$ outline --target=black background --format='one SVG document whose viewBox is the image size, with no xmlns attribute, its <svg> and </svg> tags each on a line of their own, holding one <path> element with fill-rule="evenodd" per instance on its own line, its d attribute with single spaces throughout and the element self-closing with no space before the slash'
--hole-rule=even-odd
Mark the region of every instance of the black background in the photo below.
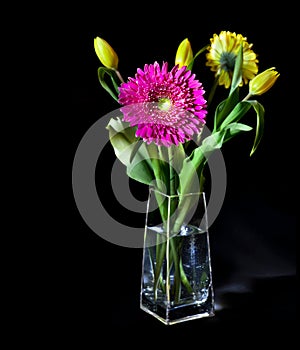
<svg viewBox="0 0 300 350">
<path fill-rule="evenodd" d="M 297 205 L 294 201 L 298 187 L 296 180 L 296 168 L 298 160 L 295 125 L 297 116 L 294 111 L 292 86 L 297 54 L 292 52 L 293 9 L 289 6 L 264 10 L 240 4 L 183 4 L 166 6 L 162 4 L 146 3 L 142 7 L 112 4 L 104 6 L 96 5 L 71 7 L 66 24 L 66 44 L 69 50 L 65 70 L 69 71 L 65 90 L 72 93 L 65 118 L 69 127 L 68 144 L 70 148 L 70 172 L 77 147 L 85 132 L 102 116 L 118 107 L 117 103 L 101 88 L 97 76 L 97 69 L 100 64 L 93 47 L 93 41 L 96 36 L 104 38 L 114 47 L 119 57 L 119 69 L 124 77 L 133 76 L 138 68 L 147 63 L 167 61 L 172 65 L 178 45 L 184 38 L 188 37 L 195 52 L 207 43 L 214 33 L 226 30 L 242 34 L 253 44 L 253 51 L 258 54 L 260 72 L 273 66 L 280 72 L 280 77 L 270 91 L 258 98 L 265 108 L 265 133 L 256 154 L 249 158 L 254 133 L 245 134 L 237 137 L 223 147 L 222 151 L 226 162 L 227 176 L 226 197 L 220 214 L 210 229 L 213 276 L 217 309 L 214 318 L 196 320 L 168 327 L 139 309 L 139 298 L 142 250 L 117 246 L 101 238 L 87 226 L 76 207 L 70 182 L 70 217 L 62 235 L 67 238 L 62 284 L 57 288 L 60 318 L 66 326 L 71 325 L 74 332 L 88 325 L 93 335 L 106 336 L 107 331 L 124 330 L 133 335 L 141 334 L 149 338 L 149 343 L 154 344 L 153 334 L 176 335 L 182 337 L 191 330 L 200 335 L 210 330 L 228 330 L 231 340 L 235 339 L 237 326 L 244 330 L 244 335 L 252 339 L 254 334 L 265 335 L 265 339 L 272 340 L 280 338 L 289 342 L 294 334 L 292 329 L 296 319 L 296 247 Z M 96 172 L 96 181 L 102 199 L 108 208 L 114 208 L 109 180 L 110 168 L 115 158 L 108 146 Z M 199 58 L 194 68 L 200 80 L 211 79 L 211 74 Z M 132 190 L 136 198 L 145 198 L 147 190 L 143 187 L 133 183 Z M 125 221 L 137 226 L 135 215 L 127 215 Z M 122 209 L 117 207 L 115 216 L 125 218 Z M 282 329 L 276 334 L 266 329 L 274 329 Z M 248 122 L 253 123 L 256 117 L 252 115 Z M 143 221 L 139 217 L 142 232 Z"/>
</svg>

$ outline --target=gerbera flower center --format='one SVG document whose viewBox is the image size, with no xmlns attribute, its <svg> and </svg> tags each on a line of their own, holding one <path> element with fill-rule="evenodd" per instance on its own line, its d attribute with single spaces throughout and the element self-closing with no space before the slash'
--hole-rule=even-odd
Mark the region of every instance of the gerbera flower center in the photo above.
<svg viewBox="0 0 300 350">
<path fill-rule="evenodd" d="M 171 106 L 171 104 L 172 104 L 170 99 L 165 97 L 164 98 L 160 98 L 158 101 L 158 108 L 163 111 L 168 111 Z"/>
<path fill-rule="evenodd" d="M 220 66 L 221 70 L 228 71 L 233 71 L 236 59 L 236 55 L 234 53 L 230 52 L 223 52 L 220 58 Z"/>
</svg>

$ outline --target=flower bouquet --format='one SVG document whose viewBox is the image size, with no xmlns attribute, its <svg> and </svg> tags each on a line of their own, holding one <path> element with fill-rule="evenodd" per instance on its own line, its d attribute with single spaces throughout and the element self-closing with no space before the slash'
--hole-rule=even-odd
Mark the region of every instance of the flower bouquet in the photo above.
<svg viewBox="0 0 300 350">
<path fill-rule="evenodd" d="M 138 68 L 134 76 L 124 80 L 118 69 L 119 57 L 108 42 L 98 36 L 94 40 L 95 51 L 102 65 L 98 69 L 98 76 L 100 84 L 119 105 L 120 116 L 111 118 L 107 126 L 110 141 L 116 156 L 125 165 L 127 176 L 150 187 L 146 219 L 141 294 L 141 308 L 159 319 L 167 325 L 190 319 L 214 315 L 214 307 L 204 185 L 205 181 L 204 170 L 212 153 L 221 149 L 224 144 L 235 136 L 254 129 L 241 121 L 251 108 L 255 111 L 256 119 L 255 135 L 250 155 L 255 152 L 263 136 L 265 111 L 262 104 L 252 97 L 262 95 L 273 86 L 280 74 L 272 67 L 258 74 L 258 58 L 245 36 L 227 31 L 221 31 L 219 35 L 214 34 L 210 41 L 194 54 L 190 43 L 187 38 L 180 43 L 175 54 L 174 65 L 170 66 L 168 62 L 145 64 L 143 68 Z M 206 55 L 206 66 L 214 75 L 214 82 L 210 88 L 198 78 L 194 70 L 196 59 L 201 55 Z M 223 88 L 228 92 L 226 98 L 217 102 L 215 110 L 211 110 L 212 102 L 216 97 L 217 87 Z M 209 131 L 206 125 L 207 118 L 213 119 L 213 130 Z M 248 85 L 248 91 L 242 96 L 242 90 Z"/>
</svg>

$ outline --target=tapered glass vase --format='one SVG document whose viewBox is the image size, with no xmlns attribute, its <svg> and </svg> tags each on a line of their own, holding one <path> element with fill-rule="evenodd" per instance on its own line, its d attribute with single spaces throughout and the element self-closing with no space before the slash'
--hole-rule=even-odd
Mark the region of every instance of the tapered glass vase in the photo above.
<svg viewBox="0 0 300 350">
<path fill-rule="evenodd" d="M 214 296 L 212 278 L 211 261 L 205 193 L 190 193 L 182 196 L 176 195 L 170 196 L 151 188 L 149 192 L 145 226 L 141 283 L 140 304 L 141 309 L 155 317 L 166 325 L 170 325 L 186 321 L 206 317 L 214 316 Z"/>
</svg>

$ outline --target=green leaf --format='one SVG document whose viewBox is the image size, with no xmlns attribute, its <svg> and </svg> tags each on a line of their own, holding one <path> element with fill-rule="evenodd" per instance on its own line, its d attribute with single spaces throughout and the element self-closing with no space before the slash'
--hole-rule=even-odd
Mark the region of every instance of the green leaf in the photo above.
<svg viewBox="0 0 300 350">
<path fill-rule="evenodd" d="M 127 174 L 132 178 L 140 182 L 145 184 L 150 185 L 155 178 L 155 174 L 154 173 L 152 160 L 148 152 L 148 145 L 140 139 L 139 141 L 132 146 L 130 150 L 131 152 L 129 165 L 128 163 L 127 168 Z M 138 148 L 136 145 L 138 142 Z"/>
<path fill-rule="evenodd" d="M 230 124 L 234 122 L 238 122 L 248 111 L 251 107 L 251 105 L 247 102 L 249 101 L 242 101 L 237 104 L 225 119 L 222 124 L 221 123 L 220 130 L 221 130 Z"/>
<path fill-rule="evenodd" d="M 241 42 L 240 47 L 238 54 L 236 58 L 233 74 L 231 85 L 230 94 L 232 94 L 239 86 L 242 80 L 242 74 L 243 56 L 243 42 L 242 44 Z"/>
<path fill-rule="evenodd" d="M 128 176 L 137 181 L 147 185 L 150 185 L 153 181 L 155 179 L 153 171 L 151 167 L 151 166 L 147 160 L 141 160 L 140 162 L 136 162 L 132 164 L 129 165 L 126 172 Z"/>
<path fill-rule="evenodd" d="M 185 149 L 184 148 L 183 144 L 178 144 L 177 146 L 173 145 L 170 148 L 173 155 L 173 159 L 172 163 L 174 168 L 177 172 L 177 174 L 182 167 L 183 162 L 186 157 Z"/>
<path fill-rule="evenodd" d="M 214 131 L 217 131 L 220 125 L 228 115 L 233 109 L 239 101 L 239 86 L 242 80 L 242 76 L 243 54 L 243 45 L 241 44 L 235 63 L 232 80 L 229 94 L 227 99 L 226 99 L 219 104 L 216 109 L 214 119 Z"/>
<path fill-rule="evenodd" d="M 242 123 L 235 122 L 226 126 L 225 130 L 228 130 L 230 134 L 234 136 L 236 134 L 240 133 L 242 131 L 249 131 L 253 129 L 252 127 Z"/>
<path fill-rule="evenodd" d="M 154 180 L 154 176 L 151 159 L 150 159 L 145 143 L 138 139 L 135 135 L 136 128 L 130 127 L 129 123 L 121 121 L 120 117 L 115 118 L 117 119 L 111 118 L 106 128 L 109 132 L 110 141 L 114 149 L 114 151 L 117 157 L 126 167 L 126 172 L 128 176 L 140 182 L 148 185 Z"/>
<path fill-rule="evenodd" d="M 150 144 L 145 147 L 151 160 L 152 167 L 154 174 L 156 180 L 157 180 L 155 185 L 158 190 L 162 192 L 167 193 L 169 192 L 169 173 L 168 156 L 165 154 L 166 148 L 162 146 L 158 146 L 153 143 Z"/>
<path fill-rule="evenodd" d="M 202 288 L 205 288 L 206 285 L 208 280 L 208 276 L 206 272 L 204 271 L 201 276 L 200 280 L 200 284 Z"/>
<path fill-rule="evenodd" d="M 140 148 L 142 144 L 141 142 L 135 142 L 131 151 L 129 162 L 129 163 L 133 163 L 132 162 L 135 156 Z"/>
<path fill-rule="evenodd" d="M 193 150 L 192 154 L 183 161 L 182 170 L 179 177 L 180 181 L 180 189 L 181 193 L 187 193 L 190 183 L 195 180 L 193 178 L 196 170 L 198 176 L 201 175 L 204 166 L 207 160 L 212 153 L 216 150 L 221 148 L 223 144 L 234 136 L 243 131 L 249 131 L 253 129 L 250 126 L 240 123 L 235 122 L 230 124 L 218 131 L 213 133 L 205 138 L 200 146 Z"/>
<path fill-rule="evenodd" d="M 241 131 L 249 131 L 253 129 L 253 128 L 247 125 L 242 123 L 236 123 L 238 122 L 234 123 L 233 123 L 227 126 L 226 129 L 229 129 L 231 133 L 235 134 L 236 133 L 240 132 Z"/>
<path fill-rule="evenodd" d="M 206 159 L 206 152 L 210 147 L 209 142 L 216 143 L 214 138 L 212 141 L 211 136 L 206 137 L 200 146 L 193 150 L 193 151 L 189 157 L 186 157 L 182 163 L 182 167 L 181 171 L 179 175 L 179 192 L 183 194 L 189 192 L 189 190 L 194 183 L 199 180 L 199 174 L 204 166 Z"/>
<path fill-rule="evenodd" d="M 264 115 L 265 111 L 263 106 L 259 102 L 255 100 L 245 100 L 247 101 L 242 101 L 236 105 L 236 106 L 233 110 L 223 122 L 220 128 L 226 130 L 229 128 L 230 132 L 235 134 L 241 131 L 248 131 L 249 126 L 244 125 L 246 124 L 237 123 L 248 111 L 252 106 L 255 111 L 257 116 L 256 131 L 255 138 L 252 149 L 251 148 L 250 156 L 255 152 L 261 140 L 264 130 Z M 227 138 L 226 141 L 230 139 L 231 138 Z"/>
<path fill-rule="evenodd" d="M 179 174 L 179 184 L 178 191 L 180 194 L 184 194 L 189 192 L 189 190 L 194 183 L 198 180 L 198 176 L 196 170 L 197 170 L 190 158 L 191 157 L 186 157 L 183 162 L 181 171 Z"/>
<path fill-rule="evenodd" d="M 217 131 L 224 120 L 229 114 L 233 109 L 239 101 L 239 88 L 237 88 L 231 92 L 227 98 L 227 99 L 223 100 L 217 107 L 215 111 L 214 122 L 214 131 Z"/>
<path fill-rule="evenodd" d="M 223 129 L 227 131 L 223 140 L 223 143 L 227 142 L 229 140 L 236 135 L 242 132 L 251 131 L 253 128 L 245 124 L 239 123 L 232 123 L 228 125 Z"/>
<path fill-rule="evenodd" d="M 222 131 L 214 132 L 203 140 L 202 144 L 200 147 L 201 150 L 206 156 L 216 149 L 220 149 L 222 146 L 224 136 L 226 132 L 226 130 L 220 130 Z M 197 153 L 197 148 L 195 151 L 194 158 Z"/>
<path fill-rule="evenodd" d="M 256 112 L 257 118 L 256 129 L 256 133 L 254 143 L 250 153 L 250 155 L 251 157 L 256 150 L 262 138 L 264 130 L 264 116 L 265 112 L 264 108 L 258 101 L 254 100 L 248 100 L 247 102 L 253 107 Z"/>
<path fill-rule="evenodd" d="M 111 80 L 117 94 L 118 96 L 119 94 L 119 87 L 117 82 L 118 80 L 117 76 L 115 71 L 110 71 L 112 72 L 111 76 Z"/>
<path fill-rule="evenodd" d="M 101 85 L 118 103 L 118 97 L 116 94 L 109 86 L 106 82 L 105 79 L 105 74 L 107 74 L 111 79 L 113 83 L 113 85 L 116 91 L 118 92 L 118 86 L 116 82 L 115 81 L 115 72 L 112 70 L 108 68 L 104 67 L 99 67 L 98 70 L 98 78 Z"/>
<path fill-rule="evenodd" d="M 176 194 L 178 189 L 179 183 L 179 175 L 182 168 L 183 162 L 186 157 L 186 152 L 185 154 L 184 146 L 181 144 L 177 145 L 173 145 L 168 148 L 169 163 L 170 179 L 170 194 Z"/>
<path fill-rule="evenodd" d="M 138 140 L 135 135 L 135 128 L 130 127 L 128 123 L 122 121 L 120 117 L 115 118 L 117 119 L 111 118 L 106 128 L 109 132 L 109 137 L 115 153 L 118 159 L 126 166 L 127 166 L 131 163 L 132 159 L 131 155 L 135 147 Z"/>
</svg>

